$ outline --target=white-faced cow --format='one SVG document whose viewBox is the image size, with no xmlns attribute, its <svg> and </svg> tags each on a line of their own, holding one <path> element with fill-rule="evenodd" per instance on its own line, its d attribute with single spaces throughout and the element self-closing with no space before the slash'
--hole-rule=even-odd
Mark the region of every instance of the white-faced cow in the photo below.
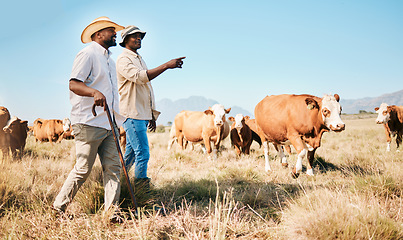
<svg viewBox="0 0 403 240">
<path fill-rule="evenodd" d="M 379 108 L 376 106 L 375 110 L 378 114 L 376 121 L 377 124 L 382 124 L 384 125 L 387 141 L 387 151 L 390 151 L 391 136 L 396 136 L 397 151 L 399 151 L 399 147 L 402 142 L 403 126 L 403 106 L 397 106 L 393 105 L 389 106 L 385 103 L 382 103 Z"/>
<path fill-rule="evenodd" d="M 316 149 L 320 146 L 322 135 L 324 132 L 331 131 L 339 132 L 345 130 L 345 125 L 341 119 L 341 107 L 339 103 L 339 97 L 336 93 L 334 96 L 326 95 L 322 98 L 310 95 L 277 95 L 267 96 L 255 106 L 255 110 L 256 124 L 257 122 L 259 136 L 264 139 L 265 169 L 267 171 L 271 170 L 268 155 L 268 141 L 278 145 L 283 144 L 292 144 L 296 150 L 297 154 L 297 162 L 292 175 L 297 178 L 302 170 L 302 159 L 307 155 L 308 160 L 307 175 L 313 175 L 312 166 Z M 287 164 L 282 148 L 278 148 L 282 162 Z"/>
<path fill-rule="evenodd" d="M 21 157 L 26 144 L 27 133 L 29 129 L 28 128 L 28 123 L 27 121 L 23 121 L 18 118 L 14 116 L 13 116 L 3 128 L 2 130 L 4 131 L 8 139 L 7 150 L 11 150 L 12 155 L 16 155 L 17 157 Z M 4 152 L 7 156 L 8 151 Z M 18 154 L 16 154 L 18 149 Z"/>
<path fill-rule="evenodd" d="M 230 132 L 230 136 L 231 142 L 235 149 L 236 154 L 240 157 L 241 153 L 248 155 L 249 155 L 250 149 L 250 147 L 252 143 L 252 131 L 248 125 L 246 124 L 246 120 L 248 120 L 250 116 L 243 116 L 242 114 L 238 114 L 234 117 L 229 117 L 228 120 L 233 122 L 231 128 Z"/>
<path fill-rule="evenodd" d="M 59 143 L 62 139 L 68 139 L 66 140 L 74 139 L 74 136 L 72 128 L 70 119 L 68 118 L 64 118 L 62 121 L 63 128 L 63 132 L 60 136 L 58 140 Z"/>
<path fill-rule="evenodd" d="M 192 111 L 183 111 L 177 114 L 174 121 L 175 127 L 175 134 L 174 138 L 176 138 L 180 147 L 185 148 L 184 140 L 195 143 L 198 142 L 203 141 L 210 159 L 210 153 L 214 150 L 214 159 L 216 156 L 216 150 L 218 150 L 220 143 L 223 138 L 225 129 L 224 124 L 226 121 L 225 114 L 230 113 L 230 108 L 226 110 L 222 104 L 216 104 L 204 112 Z M 171 139 L 169 144 L 173 143 L 176 139 Z M 211 146 L 214 145 L 214 148 Z"/>
<path fill-rule="evenodd" d="M 201 145 L 202 152 L 207 153 L 207 151 L 203 142 L 203 140 L 198 142 L 191 142 L 185 139 L 184 138 L 182 149 L 186 149 L 189 144 L 192 151 L 198 143 L 199 144 Z M 170 130 L 170 134 L 169 138 L 168 145 L 167 149 L 170 150 L 175 142 L 177 142 L 176 134 L 176 130 L 175 123 L 173 123 Z M 225 121 L 223 124 L 223 128 L 221 136 L 221 142 L 226 139 L 229 135 L 230 131 L 230 127 L 228 121 Z"/>
</svg>

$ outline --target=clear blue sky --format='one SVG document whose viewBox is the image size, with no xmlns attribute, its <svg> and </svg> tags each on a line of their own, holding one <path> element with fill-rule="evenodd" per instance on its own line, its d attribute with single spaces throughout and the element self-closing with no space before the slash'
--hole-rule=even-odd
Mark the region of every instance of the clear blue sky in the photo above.
<svg viewBox="0 0 403 240">
<path fill-rule="evenodd" d="M 403 89 L 403 1 L 397 0 L 384 1 L 362 0 L 347 1 L 327 0 L 304 0 L 220 1 L 216 0 L 190 1 L 101 1 L 69 0 L 25 1 L 2 2 L 1 20 L 4 24 L 0 36 L 1 53 L 0 64 L 0 105 L 8 108 L 12 115 L 31 122 L 37 118 L 62 118 L 70 115 L 70 106 L 68 94 L 68 82 L 74 57 L 85 45 L 80 42 L 81 31 L 95 18 L 105 16 L 122 25 L 137 25 L 147 33 L 139 52 L 145 60 L 149 68 L 153 68 L 173 58 L 186 56 L 183 69 L 169 70 L 152 81 L 157 101 L 166 98 L 174 100 L 195 95 L 216 100 L 228 107 L 236 105 L 253 112 L 255 106 L 265 95 L 288 93 L 307 93 L 319 96 L 329 93 L 338 93 L 342 98 L 351 99 L 374 97 Z M 122 50 L 120 46 L 110 48 L 115 60 Z M 121 40 L 119 32 L 117 41 Z"/>
</svg>

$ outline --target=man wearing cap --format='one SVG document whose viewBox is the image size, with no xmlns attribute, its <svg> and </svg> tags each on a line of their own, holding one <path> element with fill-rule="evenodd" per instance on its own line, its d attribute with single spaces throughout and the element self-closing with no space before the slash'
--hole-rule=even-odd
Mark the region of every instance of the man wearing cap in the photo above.
<svg viewBox="0 0 403 240">
<path fill-rule="evenodd" d="M 136 180 L 135 187 L 137 193 L 142 184 L 145 189 L 149 189 L 149 183 L 150 179 L 147 176 L 147 168 L 150 155 L 147 134 L 147 126 L 150 131 L 155 131 L 156 127 L 156 120 L 159 114 L 155 107 L 155 102 L 153 90 L 150 81 L 152 80 L 168 69 L 181 68 L 185 57 L 173 59 L 153 69 L 148 69 L 144 61 L 137 51 L 141 46 L 141 42 L 146 33 L 135 26 L 129 25 L 121 32 L 122 40 L 120 44 L 124 49 L 117 59 L 117 74 L 120 98 L 120 112 L 126 119 L 123 125 L 126 132 L 127 143 L 124 157 L 126 166 L 130 169 L 134 165 L 135 169 L 134 173 Z"/>
<path fill-rule="evenodd" d="M 125 28 L 113 22 L 108 17 L 101 17 L 92 21 L 83 31 L 81 37 L 82 43 L 91 43 L 80 51 L 75 58 L 69 82 L 70 96 L 70 101 L 72 105 L 71 116 L 71 121 L 75 137 L 76 157 L 76 162 L 55 200 L 53 206 L 59 213 L 65 212 L 67 206 L 72 200 L 80 187 L 85 181 L 89 175 L 98 153 L 102 165 L 103 173 L 103 180 L 105 195 L 105 210 L 107 210 L 113 205 L 117 205 L 119 200 L 120 192 L 120 174 L 121 166 L 112 131 L 106 114 L 104 110 L 105 105 L 107 104 L 116 121 L 122 122 L 123 117 L 119 115 L 117 81 L 115 63 L 110 57 L 111 53 L 108 49 L 112 46 L 116 46 L 116 32 Z M 92 108 L 95 103 L 96 107 L 97 116 L 93 116 L 92 112 Z"/>
</svg>

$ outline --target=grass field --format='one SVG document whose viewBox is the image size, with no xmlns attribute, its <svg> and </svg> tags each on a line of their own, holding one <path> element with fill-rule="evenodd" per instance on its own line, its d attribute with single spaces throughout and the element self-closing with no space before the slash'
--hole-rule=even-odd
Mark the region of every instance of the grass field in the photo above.
<svg viewBox="0 0 403 240">
<path fill-rule="evenodd" d="M 56 218 L 50 208 L 56 195 L 74 164 L 74 142 L 64 140 L 61 144 L 36 143 L 32 137 L 28 138 L 25 154 L 21 160 L 2 159 L 0 177 L 0 236 L 4 239 L 337 239 L 403 239 L 402 191 L 403 187 L 403 152 L 396 152 L 396 146 L 393 141 L 391 152 L 387 152 L 383 126 L 375 124 L 374 118 L 351 116 L 343 116 L 347 129 L 340 133 L 325 133 L 320 148 L 316 151 L 313 178 L 303 174 L 297 179 L 292 178 L 290 172 L 296 161 L 295 153 L 289 157 L 289 169 L 282 168 L 272 146 L 270 151 L 272 171 L 267 174 L 264 170 L 263 150 L 254 142 L 251 155 L 238 158 L 231 147 L 229 138 L 225 139 L 217 160 L 208 160 L 197 145 L 195 150 L 176 150 L 177 145 L 170 151 L 166 150 L 169 132 L 149 134 L 151 157 L 149 164 L 149 176 L 152 180 L 154 197 L 153 202 L 165 208 L 166 215 L 147 209 L 141 209 L 137 219 L 128 219 L 122 224 L 111 224 L 102 213 L 103 194 L 101 166 L 98 161 L 90 176 L 68 208 L 68 213 L 74 215 L 74 220 Z M 122 198 L 130 198 L 123 180 Z M 123 201 L 122 206 L 126 206 L 128 201 Z"/>
</svg>

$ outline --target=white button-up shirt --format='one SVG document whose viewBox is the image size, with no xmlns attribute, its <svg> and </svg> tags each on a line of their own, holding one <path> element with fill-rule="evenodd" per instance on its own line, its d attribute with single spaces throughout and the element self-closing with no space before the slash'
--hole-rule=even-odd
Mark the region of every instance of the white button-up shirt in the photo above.
<svg viewBox="0 0 403 240">
<path fill-rule="evenodd" d="M 110 58 L 111 52 L 100 45 L 96 42 L 93 41 L 92 43 L 80 51 L 75 58 L 70 79 L 76 79 L 84 82 L 87 86 L 95 89 L 101 92 L 106 98 L 112 117 L 115 116 L 116 121 L 120 126 L 124 119 L 119 113 L 119 99 L 117 87 L 117 83 L 116 70 L 114 61 Z M 74 124 L 80 123 L 92 126 L 104 128 L 110 130 L 111 128 L 106 113 L 102 107 L 96 106 L 97 117 L 93 116 L 92 111 L 92 107 L 94 103 L 94 97 L 79 96 L 70 90 L 70 101 L 72 105 L 71 116 L 71 123 Z"/>
</svg>

